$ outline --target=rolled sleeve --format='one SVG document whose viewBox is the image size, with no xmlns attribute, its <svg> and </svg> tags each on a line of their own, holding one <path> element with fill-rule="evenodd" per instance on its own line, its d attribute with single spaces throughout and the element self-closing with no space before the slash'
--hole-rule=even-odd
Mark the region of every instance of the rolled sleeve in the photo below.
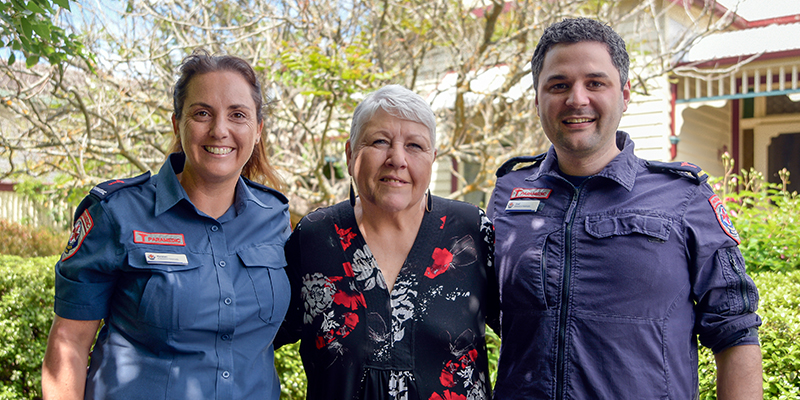
<svg viewBox="0 0 800 400">
<path fill-rule="evenodd" d="M 72 254 L 65 253 L 55 266 L 55 297 L 54 312 L 61 317 L 76 320 L 97 320 L 105 318 L 108 314 L 110 301 L 117 279 L 116 267 L 121 261 L 121 252 L 117 251 L 114 229 L 101 206 L 96 204 L 85 211 L 93 217 L 93 226 L 78 243 L 80 247 Z"/>
<path fill-rule="evenodd" d="M 693 261 L 692 282 L 696 313 L 695 330 L 702 344 L 717 353 L 735 345 L 758 344 L 757 328 L 761 325 L 761 320 L 756 313 L 758 305 L 758 292 L 754 282 L 747 274 L 744 260 L 737 244 L 723 228 L 709 200 L 714 194 L 710 187 L 705 185 L 698 191 L 699 195 L 694 204 L 687 213 L 687 220 L 689 244 L 687 248 Z"/>
</svg>

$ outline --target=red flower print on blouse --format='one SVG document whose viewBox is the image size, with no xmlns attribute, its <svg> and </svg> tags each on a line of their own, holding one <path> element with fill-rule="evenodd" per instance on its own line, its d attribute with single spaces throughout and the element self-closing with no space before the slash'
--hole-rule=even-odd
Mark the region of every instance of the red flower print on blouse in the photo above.
<svg viewBox="0 0 800 400">
<path fill-rule="evenodd" d="M 353 310 L 357 310 L 359 305 L 366 307 L 365 300 L 362 293 L 352 294 L 347 293 L 341 290 L 339 290 L 334 294 L 333 299 L 334 303 L 338 304 Z"/>
<path fill-rule="evenodd" d="M 351 239 L 355 238 L 357 235 L 351 232 L 352 227 L 345 229 L 341 229 L 335 224 L 334 224 L 337 234 L 339 237 L 343 250 L 347 250 L 347 249 L 351 244 Z"/>
<path fill-rule="evenodd" d="M 464 395 L 460 395 L 456 393 L 453 393 L 448 390 L 444 390 L 443 395 L 439 395 L 438 393 L 434 393 L 430 396 L 429 400 L 466 400 L 466 396 Z"/>
<path fill-rule="evenodd" d="M 427 277 L 432 279 L 443 273 L 447 271 L 453 260 L 453 254 L 446 249 L 435 248 L 432 256 L 434 263 L 432 266 L 428 267 L 424 275 Z"/>
<path fill-rule="evenodd" d="M 454 387 L 455 385 L 454 374 L 460 369 L 460 365 L 457 363 L 453 363 L 452 361 L 448 361 L 442 370 L 440 377 L 440 382 L 443 386 L 448 387 Z"/>
<path fill-rule="evenodd" d="M 462 365 L 467 366 L 475 362 L 476 359 L 478 354 L 476 349 L 471 349 L 468 353 L 460 357 L 459 360 L 460 361 Z"/>
<path fill-rule="evenodd" d="M 352 264 L 349 262 L 344 262 L 343 265 L 345 272 L 345 276 L 350 277 L 355 277 L 355 275 L 352 268 Z"/>
</svg>

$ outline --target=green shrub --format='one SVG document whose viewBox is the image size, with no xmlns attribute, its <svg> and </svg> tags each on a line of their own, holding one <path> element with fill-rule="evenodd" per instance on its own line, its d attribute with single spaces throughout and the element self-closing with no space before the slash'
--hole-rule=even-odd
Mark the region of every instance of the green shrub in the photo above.
<svg viewBox="0 0 800 400">
<path fill-rule="evenodd" d="M 39 258 L 23 258 L 16 256 L 0 256 L 0 324 L 0 389 L 0 399 L 41 399 L 41 364 L 46 346 L 47 337 L 52 320 L 54 277 L 52 268 L 58 256 Z"/>
<path fill-rule="evenodd" d="M 45 257 L 60 254 L 63 250 L 68 240 L 69 232 L 55 230 L 44 228 L 34 228 L 22 225 L 17 223 L 4 220 L 0 220 L 0 254 L 13 255 L 25 257 Z"/>
<path fill-rule="evenodd" d="M 741 175 L 733 174 L 733 162 L 726 152 L 723 156 L 723 165 L 726 171 L 725 175 L 711 182 L 719 196 L 723 200 L 742 241 L 739 247 L 747 263 L 748 271 L 755 272 L 764 270 L 781 271 L 788 271 L 800 268 L 800 196 L 796 193 L 789 193 L 786 188 L 789 178 L 789 172 L 785 169 L 779 172 L 781 184 L 766 183 L 762 175 L 754 170 L 742 171 Z"/>
<path fill-rule="evenodd" d="M 59 256 L 27 258 L 5 255 L 0 255 L 0 400 L 41 399 L 41 365 L 46 347 L 47 336 L 53 319 L 54 285 L 54 266 Z M 282 383 L 282 399 L 303 399 L 305 395 L 305 377 L 296 344 L 291 346 L 285 346 L 276 352 L 276 367 Z"/>
<path fill-rule="evenodd" d="M 0 255 L 0 342 L 0 399 L 41 399 L 40 382 L 40 368 L 46 345 L 46 339 L 52 320 L 54 280 L 53 268 L 58 256 L 29 258 Z M 800 398 L 800 300 L 800 270 L 782 273 L 766 271 L 753 275 L 761 296 L 759 311 L 764 323 L 760 330 L 764 371 L 765 399 L 791 399 Z M 276 353 L 276 368 L 282 381 L 282 399 L 304 399 L 306 381 L 298 351 L 298 344 L 280 348 Z M 701 399 L 715 399 L 715 367 L 709 351 L 702 349 L 699 368 Z M 497 358 L 500 340 L 487 328 L 487 336 L 492 382 L 495 382 Z"/>
<path fill-rule="evenodd" d="M 787 273 L 767 272 L 752 275 L 759 290 L 760 300 L 758 312 L 764 322 L 759 331 L 763 361 L 764 377 L 764 399 L 800 399 L 800 335 L 800 271 L 792 271 Z M 701 348 L 699 373 L 701 400 L 716 400 L 715 379 L 716 371 L 714 365 L 713 356 L 707 348 Z"/>
</svg>

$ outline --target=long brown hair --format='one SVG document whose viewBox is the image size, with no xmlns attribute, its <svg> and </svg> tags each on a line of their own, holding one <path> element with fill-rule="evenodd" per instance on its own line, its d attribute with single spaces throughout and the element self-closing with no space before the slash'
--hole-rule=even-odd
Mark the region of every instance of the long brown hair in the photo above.
<svg viewBox="0 0 800 400">
<path fill-rule="evenodd" d="M 238 57 L 227 55 L 213 56 L 203 49 L 197 49 L 189 56 L 184 58 L 179 68 L 181 74 L 174 87 L 173 94 L 174 117 L 179 120 L 182 116 L 183 106 L 188 93 L 188 85 L 193 77 L 207 73 L 222 71 L 229 71 L 239 73 L 251 87 L 251 95 L 257 110 L 257 121 L 259 125 L 263 120 L 263 104 L 261 86 L 253 69 L 248 62 Z M 258 183 L 265 184 L 279 190 L 283 190 L 283 182 L 269 162 L 268 155 L 264 139 L 255 144 L 253 153 L 242 169 L 241 176 Z M 169 153 L 183 152 L 180 137 L 175 134 Z M 263 137 L 263 131 L 258 134 Z"/>
</svg>

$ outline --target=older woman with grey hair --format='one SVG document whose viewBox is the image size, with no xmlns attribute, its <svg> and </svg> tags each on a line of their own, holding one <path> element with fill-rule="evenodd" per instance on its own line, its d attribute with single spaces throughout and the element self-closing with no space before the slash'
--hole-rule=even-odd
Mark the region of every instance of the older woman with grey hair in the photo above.
<svg viewBox="0 0 800 400">
<path fill-rule="evenodd" d="M 491 395 L 485 338 L 485 323 L 495 328 L 498 315 L 498 296 L 493 261 L 493 227 L 481 209 L 469 204 L 431 196 L 429 188 L 435 157 L 435 117 L 428 103 L 414 92 L 397 85 L 389 85 L 367 96 L 355 111 L 346 151 L 348 170 L 354 181 L 349 200 L 311 213 L 299 223 L 286 245 L 287 269 L 293 289 L 292 303 L 276 343 L 301 341 L 300 351 L 308 380 L 307 399 L 489 399 Z"/>
</svg>

